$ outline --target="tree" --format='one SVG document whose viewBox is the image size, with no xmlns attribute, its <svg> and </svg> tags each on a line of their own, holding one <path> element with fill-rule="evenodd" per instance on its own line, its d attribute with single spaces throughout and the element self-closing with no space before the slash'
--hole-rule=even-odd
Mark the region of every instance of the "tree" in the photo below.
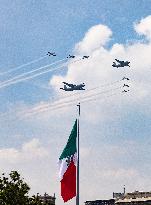
<svg viewBox="0 0 151 205">
<path fill-rule="evenodd" d="M 16 171 L 11 171 L 11 174 L 10 172 L 9 177 L 5 177 L 5 174 L 3 173 L 1 178 L 0 176 L 0 205 L 42 205 L 41 201 L 39 200 L 38 196 L 29 197 L 28 194 L 28 193 L 30 189 L 26 182 L 23 181 L 23 179 L 21 179 L 20 174 Z"/>
</svg>

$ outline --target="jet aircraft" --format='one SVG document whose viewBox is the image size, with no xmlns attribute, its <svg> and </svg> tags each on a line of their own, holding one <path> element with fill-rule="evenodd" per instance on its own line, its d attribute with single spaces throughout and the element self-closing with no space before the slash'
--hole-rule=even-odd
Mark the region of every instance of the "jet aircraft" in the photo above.
<svg viewBox="0 0 151 205">
<path fill-rule="evenodd" d="M 129 85 L 125 84 L 124 83 L 123 87 L 129 87 Z"/>
<path fill-rule="evenodd" d="M 131 62 L 127 61 L 121 61 L 117 59 L 116 60 L 115 58 L 116 62 L 113 62 L 112 66 L 118 68 L 119 67 L 123 67 L 127 66 L 130 67 L 129 63 Z M 117 61 L 118 64 L 116 64 Z"/>
<path fill-rule="evenodd" d="M 125 77 L 124 76 L 122 80 L 129 80 L 129 78 Z"/>
<path fill-rule="evenodd" d="M 84 58 L 88 59 L 90 57 L 88 56 L 83 56 L 82 59 L 86 59 Z"/>
<path fill-rule="evenodd" d="M 66 58 L 75 58 L 75 56 L 73 55 L 68 54 L 70 55 Z"/>
<path fill-rule="evenodd" d="M 55 52 L 48 52 L 47 55 L 50 56 L 56 56 Z"/>
<path fill-rule="evenodd" d="M 66 82 L 63 82 L 64 86 L 64 88 L 59 88 L 65 91 L 69 91 L 80 90 L 86 90 L 84 88 L 85 84 L 84 83 L 76 85 L 74 84 L 70 84 Z"/>
<path fill-rule="evenodd" d="M 121 92 L 128 92 L 130 90 L 124 90 Z"/>
</svg>

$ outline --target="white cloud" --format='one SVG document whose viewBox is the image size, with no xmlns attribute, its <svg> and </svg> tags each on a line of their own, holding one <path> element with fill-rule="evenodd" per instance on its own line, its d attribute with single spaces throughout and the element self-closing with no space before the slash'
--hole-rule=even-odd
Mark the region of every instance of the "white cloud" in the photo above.
<svg viewBox="0 0 151 205">
<path fill-rule="evenodd" d="M 36 194 L 38 191 L 40 194 L 44 194 L 46 190 L 49 194 L 53 194 L 54 192 L 53 188 L 51 188 L 49 183 L 52 183 L 54 177 L 55 178 L 56 178 L 56 174 L 52 172 L 52 168 L 51 164 L 55 164 L 54 162 L 52 163 L 52 156 L 51 151 L 46 148 L 46 147 L 42 146 L 39 140 L 39 139 L 34 138 L 28 142 L 23 143 L 21 147 L 22 148 L 1 148 L 0 151 L 0 173 L 1 173 L 5 172 L 6 174 L 10 173 L 10 171 L 14 170 L 18 171 L 31 188 L 31 194 Z M 51 177 L 47 178 L 51 175 Z"/>
<path fill-rule="evenodd" d="M 112 34 L 112 32 L 107 26 L 99 24 L 100 25 L 98 25 L 91 27 L 85 35 L 82 41 L 78 43 L 75 47 L 75 51 L 79 54 L 90 54 L 95 50 L 103 46 L 109 41 Z"/>
<path fill-rule="evenodd" d="M 57 95 L 68 95 L 57 90 L 61 82 L 65 81 L 73 83 L 78 83 L 85 82 L 87 90 L 91 88 L 118 80 L 125 76 L 130 78 L 130 82 L 124 82 L 130 84 L 130 91 L 129 95 L 122 96 L 119 90 L 119 95 L 109 98 L 105 98 L 105 95 L 100 95 L 103 100 L 82 104 L 82 122 L 86 124 L 84 129 L 91 130 L 81 134 L 87 139 L 83 145 L 88 144 L 89 150 L 82 151 L 88 159 L 88 164 L 84 165 L 81 171 L 82 183 L 81 190 L 87 190 L 82 192 L 83 200 L 91 200 L 99 198 L 108 198 L 108 195 L 114 191 L 118 191 L 125 183 L 128 191 L 141 190 L 151 189 L 150 185 L 147 180 L 149 171 L 142 169 L 146 166 L 150 171 L 151 167 L 148 165 L 147 152 L 149 151 L 149 147 L 148 147 L 137 139 L 136 134 L 141 135 L 145 138 L 148 136 L 143 128 L 144 119 L 149 116 L 151 112 L 150 105 L 151 102 L 150 91 L 151 57 L 150 59 L 151 47 L 151 42 L 135 41 L 133 43 L 125 45 L 116 43 L 110 49 L 106 49 L 105 45 L 113 32 L 104 32 L 105 36 L 98 35 L 102 28 L 98 26 L 89 29 L 85 36 L 75 47 L 78 54 L 90 54 L 89 60 L 82 61 L 68 66 L 68 70 L 66 76 L 54 76 L 50 82 L 56 91 Z M 151 18 L 150 15 L 134 26 L 137 33 L 145 35 L 149 40 L 151 36 Z M 113 69 L 112 64 L 115 58 L 131 61 L 131 67 L 127 68 Z M 115 141 L 108 138 L 109 142 L 104 145 L 101 140 L 109 136 L 116 137 Z M 97 91 L 98 92 L 117 87 L 115 86 L 108 86 L 105 88 L 100 87 Z M 132 144 L 121 140 L 123 136 L 135 141 Z M 130 137 L 126 135 L 123 130 L 130 133 Z M 116 146 L 110 146 L 110 139 Z M 105 127 L 106 129 L 102 134 L 101 130 Z M 111 31 L 106 26 L 105 31 Z M 95 37 L 95 28 L 97 28 L 97 34 Z M 140 113 L 144 116 L 140 119 Z M 131 130 L 135 130 L 135 134 L 131 132 Z M 100 149 L 96 146 L 100 144 Z M 119 86 L 123 84 L 119 82 Z M 123 128 L 127 126 L 127 130 Z M 140 130 L 139 134 L 136 130 Z M 98 130 L 95 133 L 94 129 Z M 75 104 L 77 102 L 75 97 Z M 93 146 L 96 151 L 93 150 Z M 91 188 L 88 186 L 91 184 Z M 84 188 L 89 187 L 89 189 Z"/>
<path fill-rule="evenodd" d="M 151 15 L 149 16 L 148 16 L 145 18 L 144 18 L 139 22 L 135 24 L 135 29 L 137 33 L 141 35 L 145 35 L 147 39 L 151 40 Z"/>
<path fill-rule="evenodd" d="M 97 101 L 85 104 L 84 105 L 86 112 L 86 116 L 90 115 L 91 121 L 105 120 L 109 114 L 112 118 L 114 115 L 114 111 L 111 106 L 113 104 L 120 104 L 117 102 L 121 101 L 121 108 L 118 113 L 119 115 L 123 112 L 122 105 L 128 109 L 127 105 L 135 106 L 136 101 L 140 102 L 146 99 L 150 99 L 150 78 L 151 60 L 150 56 L 151 50 L 151 43 L 135 42 L 130 45 L 119 44 L 117 43 L 113 45 L 110 49 L 106 49 L 104 46 L 109 39 L 112 33 L 108 27 L 102 25 L 98 25 L 89 29 L 89 30 L 84 37 L 75 47 L 75 49 L 82 53 L 86 50 L 88 55 L 90 51 L 90 59 L 81 61 L 69 65 L 66 76 L 54 75 L 50 82 L 56 91 L 57 95 L 62 96 L 67 95 L 58 89 L 62 81 L 66 81 L 70 83 L 78 83 L 85 82 L 86 86 L 86 90 L 90 89 L 96 86 L 100 86 L 100 89 L 95 91 L 98 92 L 104 91 L 124 85 L 122 82 L 114 86 L 107 86 L 102 89 L 101 85 L 119 80 L 126 76 L 130 78 L 130 82 L 125 82 L 130 84 L 130 90 L 129 94 L 130 98 L 126 97 L 122 103 L 121 98 L 122 98 L 121 94 L 122 88 L 119 91 L 119 96 L 112 97 L 112 101 L 108 97 L 108 103 L 104 104 L 105 99 L 106 95 L 100 95 L 104 100 L 103 102 Z M 137 32 L 142 32 L 150 29 L 150 16 L 141 20 L 141 22 L 134 26 Z M 123 60 L 129 60 L 131 67 L 120 68 L 118 69 L 112 67 L 112 62 L 116 58 Z M 90 107 L 95 107 L 98 112 L 91 111 Z M 115 92 L 114 91 L 107 94 L 109 95 Z M 75 103 L 77 102 L 75 97 Z M 148 37 L 150 35 L 147 33 Z"/>
<path fill-rule="evenodd" d="M 62 204 L 59 193 L 60 189 L 57 179 L 57 168 L 56 163 L 60 153 L 67 140 L 67 137 L 72 126 L 72 122 L 76 115 L 76 105 L 79 101 L 79 94 L 72 95 L 71 93 L 63 92 L 59 89 L 62 81 L 77 83 L 85 82 L 87 90 L 100 85 L 96 90 L 81 92 L 80 97 L 88 97 L 89 94 L 96 94 L 113 89 L 119 86 L 123 86 L 123 81 L 113 85 L 101 86 L 121 79 L 125 76 L 130 78 L 130 82 L 124 82 L 130 84 L 130 91 L 128 95 L 123 96 L 121 93 L 122 88 L 118 91 L 116 96 L 106 97 L 115 91 L 104 94 L 100 94 L 100 101 L 96 95 L 96 101 L 81 103 L 80 139 L 81 165 L 80 171 L 81 189 L 81 204 L 86 200 L 91 200 L 103 198 L 109 198 L 109 194 L 120 189 L 125 183 L 128 191 L 133 191 L 140 188 L 142 190 L 146 188 L 151 189 L 148 179 L 150 176 L 151 167 L 148 161 L 150 161 L 150 147 L 143 143 L 142 137 L 149 143 L 150 133 L 150 126 L 145 124 L 151 112 L 150 106 L 151 102 L 150 92 L 151 60 L 150 56 L 151 50 L 151 42 L 144 43 L 142 42 L 135 42 L 131 45 L 127 45 L 116 43 L 110 49 L 106 49 L 105 46 L 112 34 L 111 30 L 106 26 L 98 25 L 89 29 L 85 36 L 75 47 L 75 51 L 79 54 L 90 54 L 90 58 L 70 65 L 68 67 L 66 75 L 56 75 L 50 80 L 50 84 L 53 86 L 56 96 L 62 96 L 62 102 L 74 100 L 75 105 L 72 107 L 67 107 L 61 112 L 53 107 L 45 112 L 26 120 L 26 126 L 35 126 L 34 129 L 38 128 L 39 137 L 49 145 L 46 150 L 36 138 L 28 143 L 23 144 L 21 149 L 17 149 L 13 148 L 0 150 L 0 167 L 7 168 L 15 167 L 21 170 L 29 181 L 33 190 L 42 193 L 45 191 L 57 193 L 58 200 L 57 204 Z M 147 17 L 134 26 L 138 33 L 145 35 L 148 39 L 150 35 L 150 17 Z M 121 68 L 117 69 L 112 67 L 112 63 L 115 58 L 123 60 L 130 60 L 131 64 L 131 68 Z M 33 108 L 36 110 L 41 109 L 41 106 L 48 105 L 48 102 L 43 102 Z"/>
<path fill-rule="evenodd" d="M 6 148 L 0 149 L 0 162 L 3 163 L 10 163 L 15 164 L 19 163 L 23 161 L 32 161 L 34 159 L 40 159 L 45 157 L 48 156 L 48 153 L 46 149 L 40 145 L 40 143 L 38 139 L 32 139 L 31 141 L 23 144 L 21 148 L 21 149 L 10 148 Z"/>
</svg>

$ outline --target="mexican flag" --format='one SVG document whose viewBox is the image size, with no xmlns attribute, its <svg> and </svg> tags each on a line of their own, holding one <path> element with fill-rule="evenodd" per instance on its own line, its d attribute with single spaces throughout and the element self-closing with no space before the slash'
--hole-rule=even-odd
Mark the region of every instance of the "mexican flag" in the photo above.
<svg viewBox="0 0 151 205">
<path fill-rule="evenodd" d="M 65 202 L 66 202 L 76 196 L 76 172 L 77 154 L 76 156 L 77 150 L 76 144 L 77 132 L 77 120 L 76 120 L 70 135 L 67 143 L 59 159 L 59 176 L 61 184 L 61 195 L 64 201 Z"/>
</svg>

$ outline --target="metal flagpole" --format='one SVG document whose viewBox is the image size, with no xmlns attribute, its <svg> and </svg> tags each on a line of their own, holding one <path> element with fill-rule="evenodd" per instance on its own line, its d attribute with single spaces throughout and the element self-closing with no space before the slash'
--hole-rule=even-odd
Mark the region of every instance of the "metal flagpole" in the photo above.
<svg viewBox="0 0 151 205">
<path fill-rule="evenodd" d="M 78 112 L 77 127 L 77 178 L 76 183 L 77 181 L 76 186 L 76 205 L 79 205 L 79 125 L 80 111 L 80 103 L 76 106 L 78 106 Z"/>
</svg>

